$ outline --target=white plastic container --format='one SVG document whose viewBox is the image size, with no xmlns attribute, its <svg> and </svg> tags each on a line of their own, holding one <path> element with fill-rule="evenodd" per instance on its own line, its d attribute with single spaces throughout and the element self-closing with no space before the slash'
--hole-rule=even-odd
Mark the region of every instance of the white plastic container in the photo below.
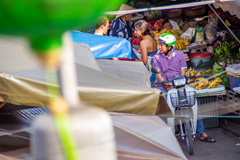
<svg viewBox="0 0 240 160">
<path fill-rule="evenodd" d="M 79 156 L 83 160 L 116 160 L 116 151 L 115 147 L 114 134 L 111 119 L 107 112 L 101 109 L 92 107 L 81 107 L 70 112 L 70 128 L 72 132 L 73 138 L 75 139 Z M 31 149 L 31 153 L 34 160 L 65 160 L 65 157 L 62 146 L 55 128 L 53 116 L 49 114 L 50 115 L 43 115 L 36 118 L 32 125 Z"/>
</svg>

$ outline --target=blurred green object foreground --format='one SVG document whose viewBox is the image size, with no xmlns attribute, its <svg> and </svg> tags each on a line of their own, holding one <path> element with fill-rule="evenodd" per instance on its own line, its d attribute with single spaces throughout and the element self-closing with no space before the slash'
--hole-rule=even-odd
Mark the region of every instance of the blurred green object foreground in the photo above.
<svg viewBox="0 0 240 160">
<path fill-rule="evenodd" d="M 62 33 L 75 27 L 82 26 L 86 25 L 93 21 L 100 15 L 104 12 L 111 10 L 119 6 L 123 0 L 111 0 L 106 3 L 105 1 L 101 0 L 28 0 L 30 1 L 22 0 L 1 0 L 0 3 L 0 34 L 19 35 L 25 36 L 29 38 L 31 43 L 31 47 L 39 53 L 37 54 L 46 54 L 45 50 L 49 50 L 61 47 L 62 43 L 61 37 Z"/>
</svg>

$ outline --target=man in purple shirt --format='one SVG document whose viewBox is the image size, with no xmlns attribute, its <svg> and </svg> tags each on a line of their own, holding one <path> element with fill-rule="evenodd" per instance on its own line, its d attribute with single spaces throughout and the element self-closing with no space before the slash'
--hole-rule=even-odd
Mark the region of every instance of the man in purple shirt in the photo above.
<svg viewBox="0 0 240 160">
<path fill-rule="evenodd" d="M 181 52 L 173 49 L 176 43 L 176 39 L 173 34 L 168 33 L 164 33 L 156 40 L 159 41 L 159 50 L 160 52 L 155 55 L 153 59 L 153 67 L 156 67 L 160 69 L 161 73 L 157 74 L 156 75 L 157 81 L 160 82 L 164 81 L 164 80 L 173 78 L 174 76 L 185 75 L 187 66 L 184 54 Z M 213 138 L 212 138 L 206 134 L 202 120 L 200 117 L 197 121 L 197 128 L 196 132 L 200 134 L 200 137 L 201 141 L 212 143 L 217 141 Z M 161 93 L 165 93 L 169 90 L 173 88 L 171 87 L 167 87 L 160 85 L 156 85 L 156 88 L 161 90 L 163 92 Z"/>
<path fill-rule="evenodd" d="M 185 70 L 187 67 L 184 55 L 182 52 L 175 50 L 171 50 L 167 55 L 164 53 L 162 53 L 160 52 L 155 55 L 153 61 L 153 66 L 158 68 L 160 69 L 162 74 L 157 74 L 157 80 L 164 81 L 162 80 L 170 79 L 177 75 L 185 75 Z M 162 90 L 166 89 L 161 85 L 157 85 L 156 88 Z M 171 88 L 167 88 L 168 91 Z M 161 45 L 161 49 L 163 45 Z"/>
</svg>

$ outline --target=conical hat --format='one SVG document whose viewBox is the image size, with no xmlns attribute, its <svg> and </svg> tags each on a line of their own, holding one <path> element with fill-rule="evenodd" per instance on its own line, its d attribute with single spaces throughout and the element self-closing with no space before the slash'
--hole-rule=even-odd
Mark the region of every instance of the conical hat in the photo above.
<svg viewBox="0 0 240 160">
<path fill-rule="evenodd" d="M 122 4 L 119 10 L 119 11 L 128 10 L 137 9 L 133 7 L 126 4 Z M 117 14 L 115 18 L 118 18 L 126 14 L 118 14 L 118 16 Z"/>
</svg>

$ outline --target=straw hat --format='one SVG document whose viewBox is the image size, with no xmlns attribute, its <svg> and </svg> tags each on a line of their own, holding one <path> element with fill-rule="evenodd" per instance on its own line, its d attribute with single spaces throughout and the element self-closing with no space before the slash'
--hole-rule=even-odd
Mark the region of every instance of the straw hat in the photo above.
<svg viewBox="0 0 240 160">
<path fill-rule="evenodd" d="M 128 10 L 137 9 L 133 7 L 126 4 L 122 4 L 119 10 L 119 11 Z M 118 16 L 117 14 L 115 18 L 118 18 L 126 14 L 118 14 Z"/>
</svg>

